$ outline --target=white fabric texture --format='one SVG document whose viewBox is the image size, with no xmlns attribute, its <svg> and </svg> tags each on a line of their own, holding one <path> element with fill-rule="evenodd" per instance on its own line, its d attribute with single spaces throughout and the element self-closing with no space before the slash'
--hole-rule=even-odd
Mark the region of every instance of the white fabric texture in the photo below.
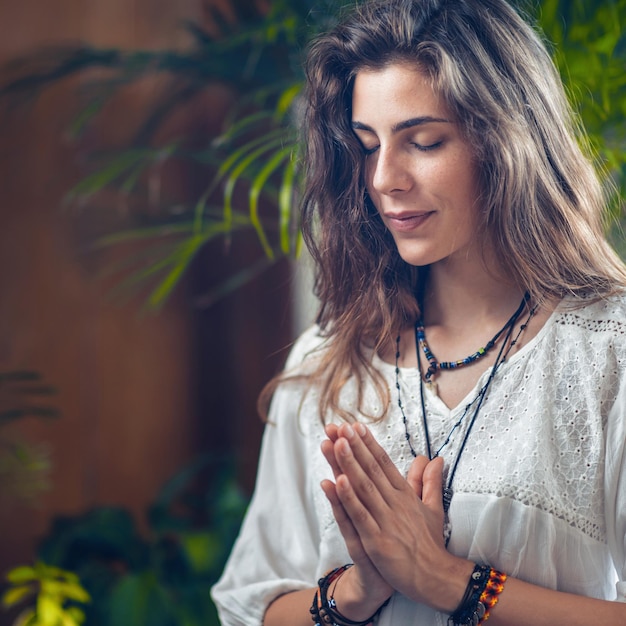
<svg viewBox="0 0 626 626">
<path fill-rule="evenodd" d="M 450 510 L 452 532 L 449 549 L 454 554 L 495 567 L 511 576 L 548 588 L 610 600 L 626 601 L 626 295 L 572 309 L 562 302 L 537 335 L 501 366 L 487 394 L 453 480 L 454 496 Z M 275 394 L 264 436 L 255 493 L 225 571 L 212 592 L 223 626 L 261 626 L 268 603 L 283 593 L 316 586 L 317 579 L 333 567 L 351 561 L 319 482 L 333 476 L 319 449 L 324 435 L 314 392 L 307 394 L 301 406 L 302 384 L 284 384 Z M 374 356 L 374 363 L 387 380 L 392 400 L 385 419 L 369 426 L 404 476 L 413 458 L 407 445 L 395 387 L 395 367 Z M 378 625 L 445 626 L 447 617 L 396 593 L 379 618 Z M 438 450 L 466 405 L 485 382 L 488 370 L 459 407 L 449 410 L 438 397 L 427 392 L 426 407 L 432 448 Z M 401 394 L 415 450 L 425 452 L 417 370 L 400 368 Z M 301 336 L 289 357 L 287 368 L 310 364 L 322 342 L 315 326 Z M 467 423 L 462 424 L 442 452 L 447 465 L 455 459 Z M 367 404 L 374 411 L 381 409 L 372 389 Z M 349 404 L 354 401 L 354 390 L 348 384 L 343 399 Z"/>
</svg>

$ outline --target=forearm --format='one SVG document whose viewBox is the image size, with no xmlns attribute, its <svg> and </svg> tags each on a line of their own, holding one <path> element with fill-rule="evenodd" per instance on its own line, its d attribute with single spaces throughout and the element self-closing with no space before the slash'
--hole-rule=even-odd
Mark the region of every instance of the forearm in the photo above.
<svg viewBox="0 0 626 626">
<path fill-rule="evenodd" d="M 626 603 L 606 601 L 550 590 L 515 579 L 509 578 L 506 582 L 498 603 L 494 608 L 488 622 L 489 626 L 526 626 L 531 623 L 535 626 L 588 626 L 589 624 L 626 625 Z"/>
<path fill-rule="evenodd" d="M 275 599 L 269 606 L 265 614 L 263 626 L 311 626 L 312 624 L 310 609 L 316 589 L 312 588 L 292 592 L 282 595 Z"/>
<path fill-rule="evenodd" d="M 262 626 L 311 626 L 313 622 L 310 611 L 317 588 L 303 590 L 291 592 L 280 596 L 269 605 Z M 355 621 L 364 620 L 375 613 L 379 605 L 374 606 L 371 602 L 365 600 L 357 604 L 348 601 L 347 597 L 338 594 L 335 598 L 338 608 L 342 614 Z"/>
<path fill-rule="evenodd" d="M 328 590 L 322 595 L 319 587 L 288 593 L 280 596 L 270 604 L 265 615 L 264 626 L 310 626 L 312 622 L 311 608 L 316 595 L 319 602 L 333 599 L 337 611 L 347 619 L 357 622 L 367 622 L 377 611 L 389 597 L 387 589 L 363 589 L 362 585 L 358 585 L 358 576 L 355 577 L 356 567 L 349 567 L 342 571 L 337 579 L 332 582 L 326 577 L 328 588 L 325 584 L 322 588 Z"/>
<path fill-rule="evenodd" d="M 512 578 L 508 578 L 498 603 L 491 612 L 488 622 L 490 626 L 527 626 L 530 622 L 535 626 L 587 626 L 591 624 L 603 624 L 626 625 L 626 603 L 604 601 L 546 589 Z M 310 608 L 317 588 L 312 588 L 281 595 L 269 606 L 264 619 L 264 626 L 312 626 Z M 342 598 L 338 589 L 337 605 L 344 607 L 345 615 L 357 620 L 363 619 L 377 608 L 364 601 L 360 607 L 355 606 L 346 596 Z"/>
</svg>

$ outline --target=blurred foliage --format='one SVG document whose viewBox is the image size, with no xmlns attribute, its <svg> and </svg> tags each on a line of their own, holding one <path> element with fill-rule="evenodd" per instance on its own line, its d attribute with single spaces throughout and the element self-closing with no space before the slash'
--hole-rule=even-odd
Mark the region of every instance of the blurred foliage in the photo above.
<svg viewBox="0 0 626 626">
<path fill-rule="evenodd" d="M 535 11 L 539 24 L 551 45 L 554 60 L 562 76 L 573 106 L 579 114 L 590 140 L 592 149 L 597 153 L 602 167 L 611 173 L 618 187 L 622 202 L 626 197 L 626 0 L 544 0 L 536 5 Z M 619 209 L 617 202 L 612 209 Z"/>
<path fill-rule="evenodd" d="M 0 427 L 19 418 L 29 417 L 27 416 L 50 418 L 58 417 L 58 410 L 53 407 L 34 402 L 33 398 L 46 398 L 56 393 L 56 389 L 48 385 L 42 383 L 42 378 L 40 374 L 34 371 L 21 370 L 15 371 L 0 372 Z"/>
<path fill-rule="evenodd" d="M 299 177 L 297 123 L 299 94 L 303 85 L 302 54 L 310 38 L 335 24 L 342 3 L 335 0 L 273 0 L 264 13 L 242 9 L 246 3 L 233 1 L 239 18 L 230 22 L 218 13 L 213 16 L 220 33 L 210 32 L 198 23 L 186 24 L 194 43 L 185 51 L 104 50 L 83 46 L 35 55 L 10 68 L 14 79 L 6 83 L 0 94 L 34 94 L 51 82 L 90 68 L 106 68 L 108 77 L 91 84 L 88 102 L 72 128 L 77 134 L 86 128 L 116 91 L 147 76 L 168 75 L 169 83 L 129 143 L 109 154 L 92 154 L 94 170 L 69 193 L 69 200 L 86 206 L 105 189 L 123 199 L 136 198 L 140 207 L 156 201 L 146 188 L 157 186 L 164 164 L 181 159 L 203 167 L 208 184 L 191 205 L 178 198 L 157 198 L 157 209 L 135 211 L 136 228 L 101 239 L 98 245 L 107 246 L 129 241 L 144 242 L 140 252 L 115 269 L 126 273 L 119 283 L 119 293 L 132 293 L 145 283 L 152 285 L 147 304 L 157 309 L 167 299 L 202 248 L 218 238 L 228 242 L 241 229 L 254 229 L 259 239 L 258 260 L 235 276 L 225 276 L 203 300 L 212 303 L 283 256 L 297 256 L 301 245 L 296 211 Z M 626 111 L 626 41 L 625 36 L 626 0 L 517 0 L 544 30 L 567 88 L 586 127 L 598 158 L 626 198 L 626 157 L 623 119 Z M 226 85 L 236 94 L 235 105 L 224 121 L 222 132 L 200 150 L 188 151 L 183 137 L 162 144 L 154 139 L 174 113 L 216 83 Z M 611 207 L 614 216 L 618 214 L 619 201 Z"/>
<path fill-rule="evenodd" d="M 238 10 L 238 19 L 231 23 L 218 14 L 213 16 L 220 33 L 211 32 L 198 23 L 186 24 L 193 42 L 186 51 L 101 50 L 86 46 L 43 51 L 13 63 L 4 73 L 13 77 L 0 90 L 0 95 L 27 98 L 38 93 L 49 84 L 87 69 L 105 69 L 107 77 L 91 83 L 85 95 L 88 101 L 71 129 L 78 134 L 94 123 L 100 111 L 117 91 L 148 76 L 165 76 L 169 81 L 128 144 L 110 153 L 91 154 L 93 172 L 68 193 L 68 200 L 84 207 L 94 202 L 100 192 L 107 190 L 120 200 L 120 204 L 138 206 L 133 217 L 138 227 L 99 240 L 100 247 L 131 241 L 140 244 L 141 251 L 117 270 L 133 267 L 119 283 L 119 294 L 130 293 L 146 283 L 156 284 L 148 298 L 148 306 L 158 307 L 166 300 L 201 248 L 218 238 L 229 242 L 236 230 L 255 229 L 259 242 L 257 270 L 246 268 L 238 275 L 226 277 L 203 300 L 213 302 L 282 256 L 297 255 L 301 244 L 296 214 L 293 209 L 298 177 L 294 104 L 302 86 L 301 52 L 312 35 L 334 23 L 338 3 L 332 0 L 315 3 L 311 0 L 273 0 L 265 13 Z M 232 107 L 219 134 L 199 150 L 188 150 L 184 136 L 161 145 L 155 138 L 161 129 L 199 94 L 208 93 L 217 84 L 226 85 L 234 95 Z M 192 204 L 176 198 L 155 198 L 146 187 L 159 188 L 158 180 L 165 165 L 180 160 L 202 168 L 207 185 Z M 235 201 L 236 194 L 248 196 L 245 201 Z M 246 3 L 234 1 L 235 9 Z"/>
<path fill-rule="evenodd" d="M 209 594 L 210 588 L 220 575 L 237 533 L 248 502 L 236 484 L 233 468 L 228 460 L 205 456 L 181 471 L 166 484 L 148 511 L 149 533 L 139 532 L 128 510 L 116 508 L 96 508 L 80 516 L 57 518 L 39 548 L 39 559 L 77 574 L 94 601 L 86 608 L 86 623 L 93 626 L 219 626 L 219 621 Z"/>
<path fill-rule="evenodd" d="M 48 489 L 51 466 L 49 452 L 45 445 L 23 441 L 15 435 L 10 436 L 0 431 L 0 490 L 4 499 L 8 494 L 35 506 L 42 493 Z M 42 382 L 42 377 L 36 371 L 0 371 L 0 429 L 6 431 L 5 427 L 17 420 L 31 417 L 48 419 L 59 417 L 58 409 L 41 402 L 57 392 L 54 388 Z"/>
<path fill-rule="evenodd" d="M 14 626 L 78 626 L 85 621 L 85 613 L 79 606 L 90 602 L 90 596 L 81 585 L 77 576 L 73 573 L 39 562 L 32 566 L 20 566 L 10 571 L 6 577 L 9 587 L 2 595 L 2 606 L 6 609 L 12 608 L 27 600 L 34 601 L 34 606 L 24 609 L 14 622 Z"/>
</svg>

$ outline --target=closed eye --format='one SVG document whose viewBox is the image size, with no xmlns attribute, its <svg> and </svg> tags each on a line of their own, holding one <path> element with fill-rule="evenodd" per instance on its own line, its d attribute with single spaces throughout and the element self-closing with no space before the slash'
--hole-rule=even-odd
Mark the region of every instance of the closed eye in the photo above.
<svg viewBox="0 0 626 626">
<path fill-rule="evenodd" d="M 363 151 L 366 156 L 368 156 L 375 153 L 379 148 L 381 146 L 374 146 L 370 148 L 368 148 L 364 146 L 362 146 Z"/>
<path fill-rule="evenodd" d="M 441 146 L 443 142 L 444 141 L 438 141 L 431 144 L 426 145 L 415 142 L 412 142 L 412 145 L 419 150 L 425 152 L 433 150 Z"/>
</svg>

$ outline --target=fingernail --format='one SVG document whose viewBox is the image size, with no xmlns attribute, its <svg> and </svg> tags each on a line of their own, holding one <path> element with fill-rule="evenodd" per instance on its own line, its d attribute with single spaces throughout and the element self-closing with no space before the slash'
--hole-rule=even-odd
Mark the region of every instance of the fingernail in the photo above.
<svg viewBox="0 0 626 626">
<path fill-rule="evenodd" d="M 366 433 L 367 432 L 366 428 L 363 424 L 359 423 L 358 422 L 355 426 L 355 429 L 360 436 L 363 437 Z"/>
<path fill-rule="evenodd" d="M 347 424 L 344 431 L 347 438 L 353 438 L 354 436 L 354 431 L 351 425 Z"/>
</svg>

